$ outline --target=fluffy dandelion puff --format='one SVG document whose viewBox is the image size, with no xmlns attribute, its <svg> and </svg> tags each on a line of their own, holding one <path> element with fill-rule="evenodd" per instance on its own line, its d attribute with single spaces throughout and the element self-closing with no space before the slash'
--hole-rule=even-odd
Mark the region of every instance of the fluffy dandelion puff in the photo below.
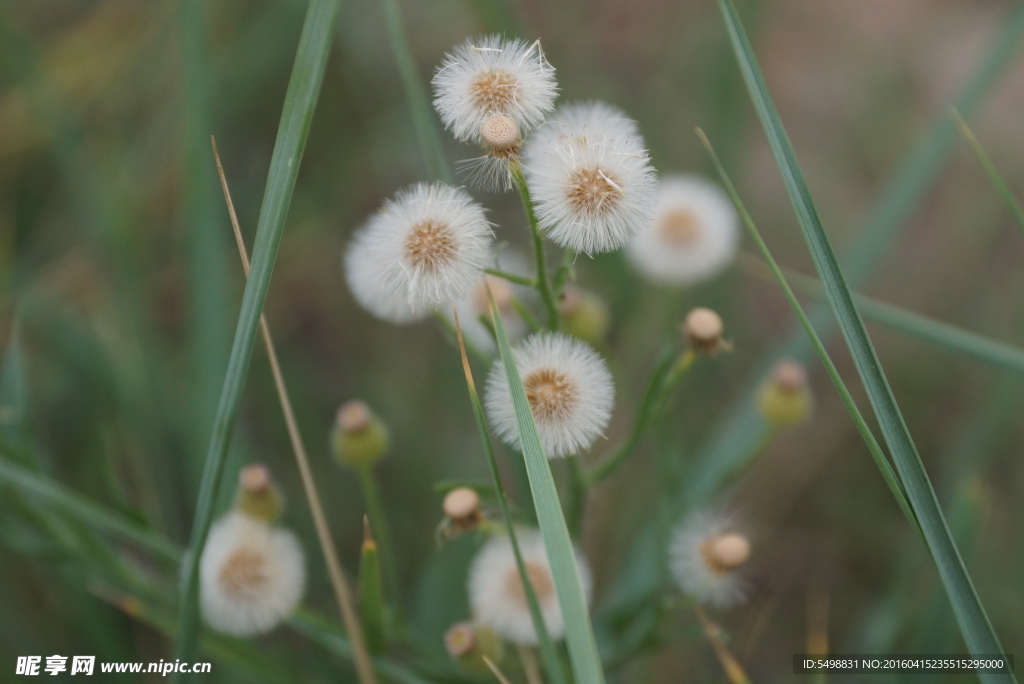
<svg viewBox="0 0 1024 684">
<path fill-rule="evenodd" d="M 571 103 L 559 106 L 553 116 L 533 133 L 530 139 L 531 146 L 542 146 L 562 136 L 585 136 L 616 139 L 624 137 L 630 137 L 642 142 L 642 137 L 636 122 L 620 109 L 610 104 L 600 101 L 588 101 Z"/>
<path fill-rule="evenodd" d="M 656 177 L 642 139 L 628 133 L 628 120 L 609 115 L 613 108 L 606 106 L 600 109 L 580 110 L 576 125 L 553 124 L 551 129 L 540 133 L 524 150 L 522 163 L 538 221 L 548 237 L 561 246 L 586 254 L 613 251 L 624 245 L 653 218 Z"/>
<path fill-rule="evenodd" d="M 291 532 L 236 511 L 228 514 L 212 526 L 200 560 L 201 609 L 205 621 L 217 631 L 241 637 L 259 634 L 269 631 L 292 613 L 303 595 L 305 580 L 304 560 L 300 544 Z"/>
<path fill-rule="evenodd" d="M 740 602 L 745 598 L 745 585 L 737 570 L 750 558 L 750 543 L 747 537 L 732 526 L 728 520 L 715 517 L 705 512 L 696 512 L 688 517 L 675 532 L 670 550 L 671 568 L 677 582 L 684 593 L 701 603 L 725 609 Z"/>
<path fill-rule="evenodd" d="M 510 137 L 517 139 L 521 133 L 538 125 L 553 108 L 557 90 L 553 69 L 544 56 L 539 41 L 532 43 L 517 39 L 508 40 L 494 35 L 465 41 L 448 53 L 433 79 L 435 97 L 434 105 L 444 125 L 460 141 L 494 144 Z"/>
<path fill-rule="evenodd" d="M 538 641 L 510 539 L 507 534 L 496 534 L 490 538 L 475 558 L 469 570 L 468 589 L 471 609 L 475 621 L 508 641 L 523 645 L 537 645 Z M 564 625 L 542 537 L 538 530 L 517 528 L 516 536 L 527 574 L 535 592 L 546 629 L 553 640 L 564 636 Z M 586 597 L 590 598 L 591 580 L 589 567 L 577 549 L 576 557 L 580 578 Z"/>
<path fill-rule="evenodd" d="M 354 295 L 373 313 L 397 322 L 415 320 L 439 306 L 462 300 L 479 280 L 481 269 L 487 266 L 491 229 L 482 209 L 464 190 L 439 183 L 430 185 L 422 183 L 400 192 L 369 220 L 353 240 L 346 258 L 349 283 Z"/>
<path fill-rule="evenodd" d="M 602 435 L 609 422 L 614 402 L 614 387 L 611 375 L 604 361 L 597 352 L 577 338 L 558 333 L 537 333 L 525 339 L 513 349 L 513 357 L 519 372 L 533 413 L 541 443 L 548 458 L 564 457 L 587 449 Z M 499 359 L 493 366 L 487 381 L 485 401 L 491 422 L 498 436 L 510 445 L 520 448 L 514 408 L 503 364 Z"/>
<path fill-rule="evenodd" d="M 635 267 L 646 277 L 655 282 L 677 286 L 693 284 L 715 276 L 730 264 L 736 255 L 740 237 L 737 213 L 729 199 L 719 187 L 700 177 L 676 174 L 664 177 L 659 184 L 654 219 L 645 225 L 629 244 L 628 254 Z"/>
</svg>

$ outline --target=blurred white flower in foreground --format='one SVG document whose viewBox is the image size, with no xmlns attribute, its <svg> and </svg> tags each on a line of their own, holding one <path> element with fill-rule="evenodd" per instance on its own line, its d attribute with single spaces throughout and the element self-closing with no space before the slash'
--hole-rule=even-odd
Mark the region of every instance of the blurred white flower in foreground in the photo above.
<svg viewBox="0 0 1024 684">
<path fill-rule="evenodd" d="M 614 403 L 614 387 L 611 375 L 604 361 L 596 351 L 579 339 L 560 333 L 537 333 L 527 338 L 513 348 L 513 357 L 520 375 L 533 413 L 541 443 L 548 458 L 556 458 L 574 454 L 589 448 L 607 427 Z M 489 418 L 498 437 L 514 447 L 520 448 L 514 408 L 503 364 L 500 359 L 495 362 L 487 381 L 485 400 Z"/>
<path fill-rule="evenodd" d="M 255 635 L 269 631 L 290 615 L 301 600 L 305 582 L 304 557 L 299 543 L 291 532 L 237 511 L 231 511 L 212 526 L 200 560 L 200 575 L 201 607 L 204 620 L 215 630 L 240 637 Z"/>
<path fill-rule="evenodd" d="M 505 534 L 496 534 L 490 538 L 478 554 L 469 570 L 468 589 L 471 608 L 474 620 L 508 641 L 524 645 L 537 645 L 538 641 L 510 538 Z M 528 577 L 535 592 L 546 629 L 552 639 L 561 639 L 564 634 L 564 625 L 542 537 L 539 530 L 516 528 L 516 535 Z M 576 558 L 581 582 L 588 601 L 590 596 L 591 582 L 590 570 L 585 560 L 577 549 Z"/>
<path fill-rule="evenodd" d="M 484 275 L 465 298 L 457 304 L 460 321 L 466 342 L 487 355 L 498 352 L 491 329 L 481 321 L 481 316 L 490 322 L 490 314 L 487 288 L 489 287 L 500 313 L 510 340 L 516 340 L 527 332 L 527 326 L 512 301 L 528 302 L 534 297 L 532 288 L 516 284 L 497 276 Z M 532 277 L 529 262 L 518 252 L 505 250 L 498 253 L 497 268 L 504 272 L 528 278 Z M 443 311 L 448 319 L 454 321 L 450 307 Z"/>
<path fill-rule="evenodd" d="M 570 109 L 564 121 L 555 121 L 539 133 L 524 150 L 523 167 L 539 224 L 551 240 L 563 247 L 585 254 L 613 251 L 625 245 L 653 217 L 656 176 L 641 138 L 635 134 L 635 127 L 617 110 L 607 105 L 589 104 Z"/>
<path fill-rule="evenodd" d="M 663 177 L 658 187 L 656 212 L 652 221 L 646 224 L 628 246 L 629 259 L 643 275 L 654 282 L 673 285 L 689 285 L 711 278 L 726 268 L 735 257 L 740 239 L 737 213 L 728 197 L 719 187 L 700 177 L 675 174 Z"/>
<path fill-rule="evenodd" d="M 729 521 L 699 510 L 690 515 L 680 526 L 674 534 L 670 550 L 671 569 L 677 582 L 684 593 L 701 603 L 723 608 L 737 604 L 744 599 L 744 584 L 737 571 L 750 558 L 750 540 L 731 526 Z"/>
<path fill-rule="evenodd" d="M 361 305 L 376 316 L 395 322 L 408 322 L 422 317 L 437 307 L 461 300 L 472 290 L 487 263 L 492 232 L 483 210 L 464 190 L 437 183 L 431 185 L 420 183 L 400 192 L 363 226 L 353 238 L 345 258 L 347 279 L 354 296 Z"/>
</svg>

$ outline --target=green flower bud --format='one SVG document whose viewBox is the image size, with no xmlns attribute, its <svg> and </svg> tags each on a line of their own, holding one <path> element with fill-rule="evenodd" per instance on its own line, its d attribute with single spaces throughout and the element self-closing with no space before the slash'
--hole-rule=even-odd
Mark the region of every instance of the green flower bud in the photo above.
<svg viewBox="0 0 1024 684">
<path fill-rule="evenodd" d="M 269 522 L 275 521 L 280 515 L 283 509 L 283 496 L 271 477 L 269 470 L 265 465 L 257 463 L 246 466 L 239 472 L 239 483 L 234 505 L 235 509 L 251 517 Z"/>
<path fill-rule="evenodd" d="M 599 296 L 592 292 L 567 284 L 561 296 L 561 310 L 565 331 L 595 346 L 599 346 L 604 342 L 610 323 L 610 315 L 607 305 Z"/>
<path fill-rule="evenodd" d="M 371 466 L 386 454 L 389 446 L 389 437 L 387 429 L 383 422 L 373 414 L 365 403 L 359 400 L 348 401 L 339 409 L 335 426 L 331 438 L 333 453 L 341 464 L 355 468 Z"/>
<path fill-rule="evenodd" d="M 491 671 L 484 660 L 484 656 L 497 666 L 504 656 L 504 647 L 502 641 L 492 632 L 484 627 L 466 622 L 454 624 L 446 633 L 444 638 L 446 647 L 453 659 L 467 671 L 482 674 L 491 674 Z"/>
<path fill-rule="evenodd" d="M 790 360 L 782 360 L 777 363 L 768 379 L 762 385 L 758 394 L 758 405 L 761 413 L 765 419 L 777 427 L 796 425 L 804 421 L 811 412 L 813 400 L 808 381 L 806 368 L 798 362 Z"/>
</svg>

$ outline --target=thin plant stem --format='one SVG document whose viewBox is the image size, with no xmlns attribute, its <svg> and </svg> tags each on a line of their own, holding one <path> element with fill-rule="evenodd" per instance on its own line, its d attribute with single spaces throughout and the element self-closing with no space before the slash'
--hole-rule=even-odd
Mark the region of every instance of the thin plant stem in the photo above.
<svg viewBox="0 0 1024 684">
<path fill-rule="evenodd" d="M 374 684 L 376 679 L 359 620 L 354 609 L 351 590 L 344 575 L 310 467 L 306 450 L 299 430 L 265 314 L 261 314 L 259 324 L 289 437 L 326 565 L 342 619 L 353 648 L 353 656 L 360 682 L 364 684 Z M 249 275 L 250 265 L 247 251 L 226 179 L 215 138 L 211 135 L 211 144 L 234 235 L 245 274 Z"/>
<path fill-rule="evenodd" d="M 706 636 L 720 662 L 725 673 L 731 684 L 750 684 L 750 680 L 744 669 L 732 654 L 722 639 L 720 627 L 710 619 L 702 608 L 694 603 L 693 609 L 699 620 Z"/>
<path fill-rule="evenodd" d="M 640 440 L 647 426 L 660 414 L 671 391 L 681 380 L 697 358 L 694 348 L 688 348 L 674 360 L 667 356 L 657 365 L 651 377 L 632 428 L 625 441 L 620 444 L 611 455 L 587 472 L 585 477 L 589 486 L 603 480 L 612 474 L 631 454 Z"/>
<path fill-rule="evenodd" d="M 387 585 L 393 596 L 397 595 L 400 586 L 398 576 L 390 527 L 382 505 L 378 486 L 371 465 L 367 465 L 357 468 L 360 484 L 364 499 L 371 528 L 379 549 Z"/>
<path fill-rule="evenodd" d="M 550 283 L 547 271 L 545 247 L 525 179 L 518 164 L 513 163 L 511 167 L 512 177 L 521 197 L 531 230 L 537 272 L 534 285 L 540 296 L 546 311 L 548 319 L 548 327 L 553 331 L 557 331 L 559 327 L 559 313 L 553 290 Z"/>
<path fill-rule="evenodd" d="M 498 680 L 500 684 L 511 684 L 510 680 L 504 675 L 488 656 L 484 655 L 482 659 Z"/>
<path fill-rule="evenodd" d="M 518 645 L 517 650 L 518 656 L 522 665 L 527 684 L 543 684 L 539 669 L 538 664 L 531 648 L 523 645 Z"/>
<path fill-rule="evenodd" d="M 554 684 L 565 684 L 565 676 L 545 625 L 537 597 L 518 544 L 514 523 L 498 468 L 493 448 L 486 427 L 486 423 L 467 356 L 457 309 L 453 307 L 455 327 L 466 383 L 479 433 L 486 455 L 491 476 L 505 525 L 507 529 L 534 627 L 537 633 L 540 650 L 545 669 Z"/>
<path fill-rule="evenodd" d="M 483 272 L 501 278 L 513 283 L 530 287 L 536 287 L 537 283 L 536 279 L 517 275 L 506 272 L 499 269 L 491 268 L 486 268 Z"/>
<path fill-rule="evenodd" d="M 951 113 L 957 125 L 961 135 L 971 148 L 996 191 L 1001 196 L 1013 215 L 1019 227 L 1024 231 L 1024 209 L 984 149 L 959 112 L 955 107 L 951 107 Z"/>
</svg>

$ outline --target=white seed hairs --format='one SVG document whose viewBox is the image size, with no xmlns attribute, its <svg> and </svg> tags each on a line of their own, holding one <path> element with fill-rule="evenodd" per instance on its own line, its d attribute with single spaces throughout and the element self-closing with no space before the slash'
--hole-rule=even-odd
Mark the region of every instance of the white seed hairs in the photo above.
<svg viewBox="0 0 1024 684">
<path fill-rule="evenodd" d="M 597 352 L 579 339 L 561 333 L 537 333 L 526 338 L 513 348 L 513 357 L 523 382 L 533 413 L 541 443 L 548 458 L 560 458 L 588 449 L 607 427 L 614 403 L 614 385 L 606 364 Z M 503 364 L 498 360 L 492 368 L 487 381 L 485 399 L 488 416 L 495 432 L 507 444 L 520 448 L 514 408 Z"/>
<path fill-rule="evenodd" d="M 355 235 L 346 260 L 350 288 L 362 305 L 376 315 L 400 322 L 417 319 L 437 308 L 463 299 L 477 283 L 489 257 L 492 232 L 483 210 L 464 190 L 439 183 L 431 184 L 419 183 L 399 193 Z"/>
<path fill-rule="evenodd" d="M 670 549 L 670 558 L 672 573 L 683 592 L 701 603 L 720 608 L 726 608 L 742 602 L 745 597 L 745 584 L 736 570 L 748 560 L 750 553 L 749 539 L 732 525 L 729 520 L 717 517 L 704 511 L 697 511 L 684 520 L 674 534 Z"/>
<path fill-rule="evenodd" d="M 204 620 L 216 631 L 242 637 L 264 633 L 272 629 L 292 613 L 303 595 L 305 582 L 304 557 L 299 543 L 292 532 L 237 511 L 231 511 L 212 526 L 200 560 L 200 604 Z"/>
<path fill-rule="evenodd" d="M 477 555 L 469 569 L 468 588 L 471 609 L 475 621 L 510 642 L 531 646 L 537 645 L 538 641 L 509 535 L 501 533 L 492 536 Z M 535 592 L 546 629 L 552 639 L 561 639 L 564 634 L 564 625 L 542 536 L 538 530 L 516 527 L 516 536 L 527 573 Z M 590 596 L 591 582 L 590 570 L 583 556 L 576 549 L 576 557 L 581 583 L 588 601 Z"/>
<path fill-rule="evenodd" d="M 718 186 L 698 176 L 673 174 L 663 177 L 659 184 L 654 218 L 644 226 L 628 245 L 627 253 L 634 266 L 646 277 L 654 282 L 679 286 L 694 284 L 715 276 L 730 264 L 735 257 L 740 239 L 738 215 L 729 199 Z"/>
<path fill-rule="evenodd" d="M 538 41 L 532 44 L 518 39 L 506 40 L 495 34 L 477 39 L 466 40 L 448 53 L 433 79 L 435 97 L 434 105 L 444 125 L 458 140 L 485 143 L 481 130 L 487 120 L 496 115 L 506 116 L 518 130 L 518 136 L 538 125 L 553 108 L 558 89 L 554 76 L 554 70 L 545 58 Z"/>
</svg>

